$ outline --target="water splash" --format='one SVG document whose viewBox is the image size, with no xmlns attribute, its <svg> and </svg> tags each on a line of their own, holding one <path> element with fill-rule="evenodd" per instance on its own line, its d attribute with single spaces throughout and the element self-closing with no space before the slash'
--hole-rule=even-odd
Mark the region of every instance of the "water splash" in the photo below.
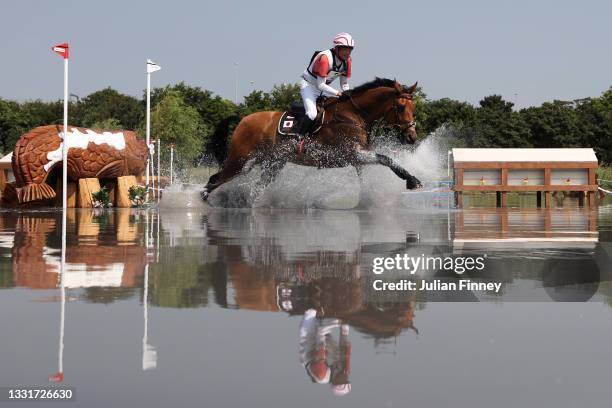
<svg viewBox="0 0 612 408">
<path fill-rule="evenodd" d="M 200 193 L 205 185 L 181 183 L 174 183 L 174 184 L 164 189 L 162 194 L 162 198 L 159 203 L 158 208 L 163 209 L 191 209 L 189 208 L 198 209 L 203 209 L 207 207 L 201 198 Z"/>
<path fill-rule="evenodd" d="M 274 181 L 264 188 L 260 185 L 261 169 L 256 165 L 248 174 L 242 174 L 215 190 L 208 199 L 208 204 L 214 207 L 251 208 L 261 207 L 302 209 L 307 208 L 338 209 L 393 207 L 401 207 L 401 196 L 405 190 L 405 182 L 397 177 L 391 170 L 379 165 L 364 166 L 360 178 L 354 167 L 323 169 L 301 166 L 289 163 L 283 168 Z M 392 143 L 387 143 L 376 146 L 376 152 L 390 156 L 423 182 L 425 188 L 436 186 L 438 180 L 447 179 L 447 152 L 452 132 L 445 127 L 441 127 L 416 146 L 409 148 Z M 175 185 L 164 191 L 160 208 L 181 208 L 202 207 L 202 203 L 199 194 L 204 185 Z"/>
</svg>

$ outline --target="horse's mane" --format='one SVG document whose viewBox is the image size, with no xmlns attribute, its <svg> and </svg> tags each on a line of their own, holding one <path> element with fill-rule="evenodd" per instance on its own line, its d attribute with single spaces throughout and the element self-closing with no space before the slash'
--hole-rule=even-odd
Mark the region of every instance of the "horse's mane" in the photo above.
<svg viewBox="0 0 612 408">
<path fill-rule="evenodd" d="M 349 99 L 351 96 L 355 96 L 375 88 L 384 87 L 395 88 L 396 81 L 391 79 L 375 77 L 375 79 L 369 82 L 367 82 L 351 90 L 343 92 L 339 99 L 341 101 Z"/>
</svg>

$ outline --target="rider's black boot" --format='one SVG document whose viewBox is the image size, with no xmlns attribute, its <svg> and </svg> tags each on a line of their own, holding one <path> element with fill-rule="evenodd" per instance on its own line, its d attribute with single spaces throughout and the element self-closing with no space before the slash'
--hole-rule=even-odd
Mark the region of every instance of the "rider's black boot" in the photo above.
<svg viewBox="0 0 612 408">
<path fill-rule="evenodd" d="M 300 140 L 302 140 L 306 138 L 309 134 L 312 129 L 312 127 L 314 123 L 315 122 L 308 117 L 309 116 L 304 116 L 300 125 L 299 131 L 298 132 Z"/>
</svg>

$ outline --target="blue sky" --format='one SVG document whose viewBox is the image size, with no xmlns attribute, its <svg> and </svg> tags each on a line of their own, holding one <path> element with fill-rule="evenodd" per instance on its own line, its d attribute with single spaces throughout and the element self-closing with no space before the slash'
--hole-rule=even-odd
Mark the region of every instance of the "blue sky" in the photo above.
<svg viewBox="0 0 612 408">
<path fill-rule="evenodd" d="M 407 84 L 417 80 L 431 99 L 448 97 L 476 104 L 485 95 L 499 94 L 523 107 L 555 99 L 568 100 L 599 95 L 612 85 L 612 25 L 608 21 L 612 15 L 612 1 L 495 1 L 463 0 L 338 2 L 244 1 L 86 1 L 55 0 L 51 1 L 12 0 L 3 2 L 0 22 L 2 70 L 0 77 L 0 97 L 19 100 L 34 99 L 52 100 L 62 98 L 62 59 L 50 51 L 49 46 L 66 41 L 71 43 L 70 92 L 82 96 L 108 86 L 131 95 L 140 96 L 146 85 L 145 70 L 146 57 L 155 60 L 163 69 L 153 75 L 153 87 L 183 81 L 234 100 L 235 62 L 238 62 L 238 95 L 247 95 L 253 88 L 268 90 L 275 84 L 296 82 L 314 50 L 328 48 L 334 33 L 349 31 L 356 39 L 352 84 L 356 85 L 378 76 L 394 77 Z"/>
</svg>

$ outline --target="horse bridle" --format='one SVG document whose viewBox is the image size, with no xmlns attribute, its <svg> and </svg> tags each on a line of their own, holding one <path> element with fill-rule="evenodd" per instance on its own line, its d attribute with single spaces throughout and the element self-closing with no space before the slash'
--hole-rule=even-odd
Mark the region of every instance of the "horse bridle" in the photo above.
<svg viewBox="0 0 612 408">
<path fill-rule="evenodd" d="M 400 130 L 407 130 L 416 128 L 416 121 L 412 121 L 406 122 L 408 126 L 404 129 L 400 115 L 402 111 L 400 108 L 401 105 L 397 104 L 396 100 L 401 98 L 412 99 L 412 95 L 406 93 L 402 93 L 396 97 L 392 108 L 396 114 L 398 123 L 390 125 L 400 128 Z M 336 121 L 336 123 L 348 123 L 354 126 L 365 129 L 365 126 L 351 121 L 347 122 L 337 120 L 337 115 L 338 103 L 336 103 L 333 116 L 331 121 Z M 369 113 L 360 108 L 354 100 L 351 94 L 348 94 L 348 98 L 354 108 L 364 117 Z"/>
<path fill-rule="evenodd" d="M 403 98 L 412 100 L 412 95 L 404 93 L 399 95 L 396 99 L 393 104 L 393 109 L 397 117 L 398 124 L 394 124 L 393 126 L 396 126 L 403 130 L 401 122 L 402 122 L 400 115 L 406 107 L 395 102 L 398 100 Z M 416 121 L 412 120 L 412 121 L 407 122 L 406 130 L 413 129 L 416 127 Z"/>
</svg>

